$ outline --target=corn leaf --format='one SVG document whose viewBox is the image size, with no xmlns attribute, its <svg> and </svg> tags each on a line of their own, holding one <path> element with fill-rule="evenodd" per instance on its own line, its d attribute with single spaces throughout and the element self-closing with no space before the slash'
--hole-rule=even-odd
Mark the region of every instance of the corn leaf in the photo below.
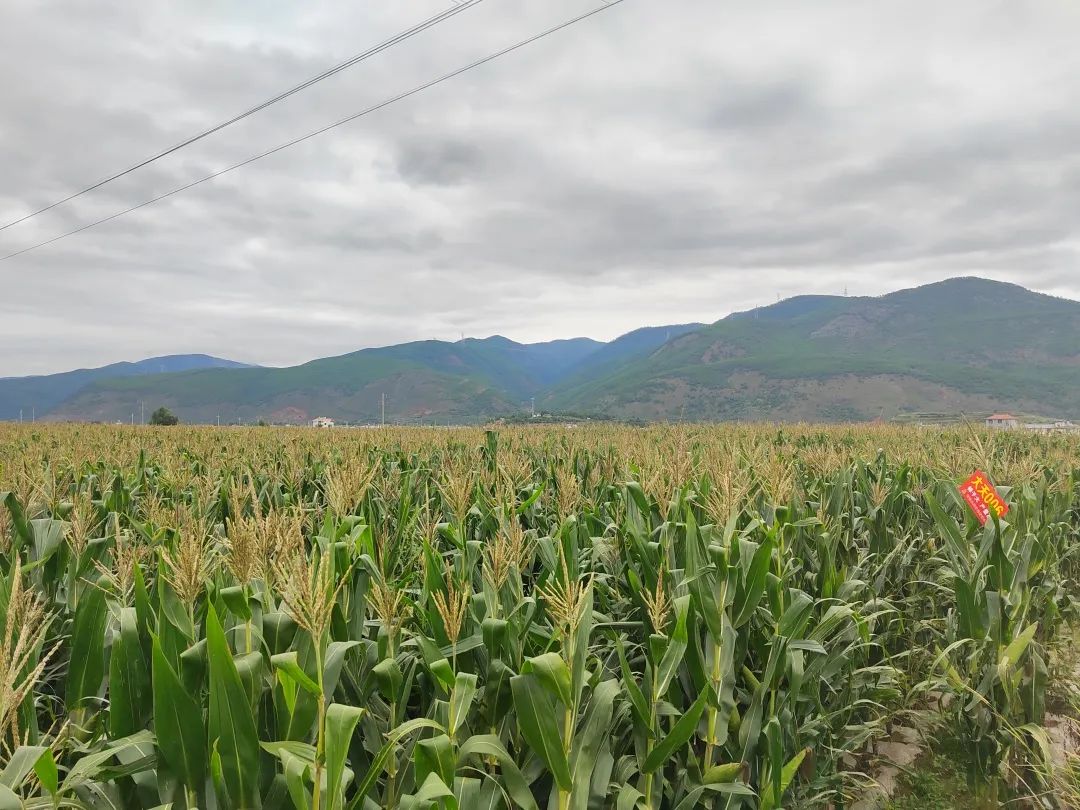
<svg viewBox="0 0 1080 810">
<path fill-rule="evenodd" d="M 258 787 L 259 765 L 259 741 L 248 697 L 227 644 L 223 630 L 214 608 L 210 604 L 206 621 L 206 636 L 210 671 L 208 739 L 219 764 L 219 801 L 236 808 L 257 808 L 261 805 Z"/>
</svg>

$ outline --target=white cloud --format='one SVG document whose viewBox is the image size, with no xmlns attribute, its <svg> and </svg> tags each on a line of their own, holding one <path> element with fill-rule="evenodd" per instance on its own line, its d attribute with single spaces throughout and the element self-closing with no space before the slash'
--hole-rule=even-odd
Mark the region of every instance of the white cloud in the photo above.
<svg viewBox="0 0 1080 810">
<path fill-rule="evenodd" d="M 411 339 L 502 333 L 522 341 L 581 335 L 608 338 L 641 325 L 702 320 L 803 292 L 873 294 L 956 275 L 978 274 L 1080 299 L 1075 214 L 1080 196 L 1080 109 L 1070 102 L 1080 90 L 1080 6 L 1055 2 L 821 2 L 717 3 L 713 0 L 628 1 L 590 21 L 333 132 L 95 230 L 0 264 L 0 375 L 45 372 L 167 353 L 200 351 L 273 366 Z M 446 3 L 176 3 L 166 0 L 104 6 L 90 0 L 7 0 L 0 40 L 0 100 L 0 217 L 4 222 L 185 138 L 443 9 Z M 0 253 L 7 253 L 153 196 L 332 121 L 587 9 L 585 0 L 521 4 L 486 0 L 479 7 L 194 146 L 86 197 L 0 234 Z"/>
</svg>

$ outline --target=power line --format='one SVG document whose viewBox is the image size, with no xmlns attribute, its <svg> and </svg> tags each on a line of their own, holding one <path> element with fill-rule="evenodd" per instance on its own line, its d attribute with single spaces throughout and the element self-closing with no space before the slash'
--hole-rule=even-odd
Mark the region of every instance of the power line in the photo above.
<svg viewBox="0 0 1080 810">
<path fill-rule="evenodd" d="M 591 10 L 446 74 L 391 97 L 340 120 L 225 168 L 126 209 L 28 247 L 0 257 L 0 262 L 11 259 L 106 223 L 153 204 L 303 142 L 449 80 L 537 41 L 620 4 L 626 0 L 607 0 L 604 4 Z"/>
<path fill-rule="evenodd" d="M 79 191 L 1 226 L 0 232 L 86 194 L 224 129 L 315 84 L 388 49 L 484 1 L 482 0 L 466 0 L 411 27 L 359 54 L 326 70 L 319 74 L 229 119 L 186 139 L 180 143 Z"/>
</svg>

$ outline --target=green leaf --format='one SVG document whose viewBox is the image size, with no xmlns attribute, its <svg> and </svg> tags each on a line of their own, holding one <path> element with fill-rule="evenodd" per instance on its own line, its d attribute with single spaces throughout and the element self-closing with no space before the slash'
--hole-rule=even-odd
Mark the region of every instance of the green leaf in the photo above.
<svg viewBox="0 0 1080 810">
<path fill-rule="evenodd" d="M 789 651 L 798 651 L 809 652 L 820 655 L 827 655 L 827 650 L 820 642 L 807 639 L 794 640 L 788 643 L 787 647 Z"/>
<path fill-rule="evenodd" d="M 22 799 L 7 786 L 0 784 L 0 810 L 23 810 L 24 806 Z"/>
<path fill-rule="evenodd" d="M 397 702 L 404 678 L 401 669 L 395 658 L 385 658 L 377 664 L 372 670 L 381 695 L 389 702 Z"/>
<path fill-rule="evenodd" d="M 739 628 L 749 620 L 757 608 L 765 589 L 766 579 L 771 561 L 775 540 L 774 535 L 769 535 L 766 540 L 759 545 L 755 552 L 744 580 L 743 586 L 737 592 L 734 607 L 736 612 L 732 623 L 735 628 Z"/>
<path fill-rule="evenodd" d="M 242 655 L 234 656 L 233 661 L 245 690 L 249 697 L 249 701 L 252 706 L 256 706 L 263 689 L 265 681 L 265 658 L 259 652 L 253 652 Z"/>
<path fill-rule="evenodd" d="M 945 546 L 957 574 L 965 578 L 969 575 L 971 569 L 969 546 L 954 518 L 943 509 L 931 493 L 927 492 L 924 497 L 936 523 L 945 540 Z"/>
<path fill-rule="evenodd" d="M 1016 729 L 1019 732 L 1024 732 L 1030 736 L 1035 742 L 1039 756 L 1041 759 L 1040 766 L 1044 768 L 1052 767 L 1054 760 L 1054 754 L 1053 747 L 1046 729 L 1038 724 L 1030 723 L 1021 726 Z"/>
<path fill-rule="evenodd" d="M 271 664 L 274 669 L 282 671 L 291 676 L 293 680 L 311 694 L 317 698 L 321 692 L 318 685 L 299 665 L 296 651 L 290 651 L 271 656 Z"/>
<path fill-rule="evenodd" d="M 51 749 L 46 749 L 37 760 L 34 765 L 34 771 L 42 785 L 50 794 L 54 796 L 58 793 L 59 787 L 59 780 L 58 769 Z"/>
<path fill-rule="evenodd" d="M 43 563 L 55 554 L 63 543 L 65 534 L 66 525 L 64 521 L 52 519 L 37 519 L 30 521 L 31 531 L 33 537 L 32 552 L 30 556 L 30 560 L 37 563 Z"/>
<path fill-rule="evenodd" d="M 723 599 L 723 590 L 719 584 L 726 578 L 726 570 L 717 570 L 717 566 L 710 561 L 707 545 L 699 530 L 690 505 L 685 508 L 686 542 L 686 569 L 694 574 L 686 581 L 697 607 L 698 612 L 702 615 L 711 635 L 715 638 L 719 638 L 722 632 L 721 616 L 724 610 Z"/>
<path fill-rule="evenodd" d="M 337 810 L 344 807 L 346 762 L 353 733 L 365 710 L 362 708 L 333 703 L 326 711 L 326 731 L 325 746 L 327 789 L 327 810 Z"/>
<path fill-rule="evenodd" d="M 601 682 L 593 691 L 585 717 L 575 738 L 570 764 L 573 780 L 573 787 L 570 800 L 570 810 L 587 810 L 590 804 L 590 789 L 593 783 L 593 775 L 599 754 L 603 746 L 609 739 L 614 711 L 614 701 L 620 690 L 618 681 L 611 679 Z M 602 801 L 606 793 L 607 779 L 604 783 L 605 792 L 594 798 Z"/>
<path fill-rule="evenodd" d="M 647 810 L 647 805 L 644 794 L 629 784 L 624 783 L 619 789 L 616 810 L 635 810 L 639 805 Z"/>
<path fill-rule="evenodd" d="M 184 605 L 171 587 L 166 585 L 164 564 L 159 562 L 158 586 L 157 590 L 159 598 L 159 634 L 164 636 L 164 632 L 161 628 L 162 616 L 167 621 L 191 642 L 196 641 L 196 632 Z"/>
<path fill-rule="evenodd" d="M 279 758 L 282 752 L 287 752 L 308 762 L 315 763 L 316 749 L 312 744 L 304 742 L 291 740 L 283 740 L 285 741 L 265 742 L 260 743 L 260 747 L 267 752 Z"/>
<path fill-rule="evenodd" d="M 292 753 L 288 750 L 281 750 L 279 754 L 281 760 L 287 790 L 296 810 L 309 810 L 312 805 L 311 795 L 307 788 L 307 783 L 312 781 L 312 766 L 311 762 Z"/>
<path fill-rule="evenodd" d="M 33 542 L 32 530 L 26 520 L 24 511 L 18 499 L 13 492 L 0 492 L 0 499 L 7 508 L 11 516 L 11 520 L 18 541 L 11 550 L 17 553 L 25 545 Z"/>
<path fill-rule="evenodd" d="M 109 693 L 109 712 L 110 736 L 117 739 L 133 734 L 146 726 L 152 699 L 148 673 L 139 638 L 137 611 L 132 606 L 120 609 L 119 632 L 113 643 L 110 660 Z"/>
<path fill-rule="evenodd" d="M 490 655 L 494 658 L 500 658 L 508 637 L 509 624 L 506 620 L 489 617 L 484 619 L 481 625 L 483 639 Z"/>
<path fill-rule="evenodd" d="M 587 585 L 584 591 L 584 595 L 580 609 L 580 619 L 574 634 L 573 664 L 571 668 L 573 677 L 572 686 L 572 693 L 575 705 L 580 703 L 587 670 L 586 662 L 594 619 L 594 591 L 592 585 Z M 577 525 L 583 532 L 586 526 L 582 523 Z"/>
<path fill-rule="evenodd" d="M 78 786 L 102 779 L 105 772 L 110 768 L 107 764 L 113 758 L 125 755 L 133 749 L 138 750 L 154 743 L 155 737 L 149 730 L 144 730 L 125 738 L 115 741 L 103 750 L 82 756 L 72 765 L 63 782 L 61 791 L 65 792 Z"/>
<path fill-rule="evenodd" d="M 287 651 L 296 633 L 297 627 L 295 621 L 287 613 L 279 612 L 271 612 L 263 615 L 262 620 L 262 628 L 264 640 L 271 655 Z"/>
<path fill-rule="evenodd" d="M 699 786 L 691 789 L 675 807 L 674 810 L 692 810 L 698 807 L 701 797 L 707 792 L 712 792 L 730 796 L 736 796 L 752 798 L 756 796 L 753 790 L 741 783 L 717 783 Z"/>
<path fill-rule="evenodd" d="M 559 715 L 556 702 L 535 675 L 517 675 L 510 680 L 520 732 L 534 752 L 544 761 L 559 787 L 566 791 L 571 790 L 573 785 L 568 763 L 557 722 Z"/>
<path fill-rule="evenodd" d="M 464 764 L 472 757 L 487 757 L 496 760 L 502 769 L 503 786 L 513 801 L 523 810 L 539 810 L 525 779 L 511 756 L 495 735 L 474 735 L 458 748 L 458 767 Z"/>
<path fill-rule="evenodd" d="M 789 639 L 800 637 L 807 625 L 813 613 L 814 601 L 808 594 L 800 590 L 792 589 L 793 597 L 779 622 L 776 630 L 777 634 Z"/>
<path fill-rule="evenodd" d="M 453 737 L 466 721 L 477 690 L 477 675 L 468 673 L 458 673 L 451 696 L 450 705 L 450 713 L 451 721 L 449 731 L 450 736 Z"/>
<path fill-rule="evenodd" d="M 720 677 L 713 694 L 711 681 L 709 687 L 709 702 L 717 709 L 715 735 L 715 745 L 725 745 L 729 734 L 729 721 L 735 708 L 734 688 L 736 677 L 734 659 L 737 638 L 736 633 L 725 612 L 721 618 L 722 629 L 718 648 L 714 645 L 712 653 L 716 658 L 714 665 Z"/>
<path fill-rule="evenodd" d="M 13 790 L 18 790 L 29 773 L 34 770 L 37 762 L 49 749 L 42 746 L 28 746 L 24 745 L 15 749 L 0 775 L 0 784 Z"/>
<path fill-rule="evenodd" d="M 184 649 L 178 656 L 178 666 L 177 673 L 190 693 L 199 693 L 205 682 L 208 665 L 207 648 L 206 639 L 204 638 Z M 162 648 L 168 655 L 168 649 L 162 637 Z M 161 629 L 172 628 L 171 624 L 166 622 Z M 171 634 L 178 632 L 174 628 L 167 631 Z"/>
<path fill-rule="evenodd" d="M 105 670 L 104 635 L 108 611 L 104 592 L 97 587 L 88 587 L 78 605 L 72 629 L 71 652 L 65 694 L 65 706 L 69 712 L 76 709 L 88 698 L 97 697 L 101 688 Z"/>
<path fill-rule="evenodd" d="M 684 596 L 676 599 L 674 603 L 676 618 L 676 624 L 662 658 L 657 668 L 657 696 L 664 696 L 685 654 L 688 642 L 687 625 L 687 616 L 690 600 L 690 596 Z"/>
<path fill-rule="evenodd" d="M 455 681 L 455 676 L 449 661 L 445 658 L 439 658 L 429 665 L 430 670 L 440 684 L 448 691 L 452 689 Z"/>
<path fill-rule="evenodd" d="M 766 725 L 765 734 L 768 754 L 770 785 L 772 794 L 778 804 L 782 794 L 781 784 L 783 765 L 783 734 L 778 717 L 773 716 Z"/>
<path fill-rule="evenodd" d="M 414 794 L 416 799 L 423 803 L 429 803 L 441 799 L 448 799 L 447 806 L 450 810 L 457 810 L 456 799 L 453 792 L 439 777 L 436 773 L 430 773 L 420 789 Z"/>
<path fill-rule="evenodd" d="M 708 784 L 732 783 L 737 779 L 742 772 L 743 768 L 742 763 L 727 763 L 710 767 L 703 773 L 703 783 Z"/>
<path fill-rule="evenodd" d="M 999 662 L 999 667 L 1012 665 L 1018 662 L 1032 640 L 1038 629 L 1038 622 L 1033 622 L 1024 629 L 1005 649 Z"/>
<path fill-rule="evenodd" d="M 133 590 L 135 607 L 138 620 L 138 626 L 140 639 L 147 653 L 150 653 L 149 641 L 151 632 L 156 632 L 156 616 L 153 611 L 145 582 L 145 578 L 141 566 L 135 565 L 133 573 Z"/>
<path fill-rule="evenodd" d="M 417 784 L 422 784 L 431 773 L 435 773 L 447 784 L 453 784 L 456 767 L 456 760 L 451 739 L 444 734 L 429 739 L 419 740 L 414 751 L 414 771 Z"/>
<path fill-rule="evenodd" d="M 742 718 L 742 722 L 739 726 L 739 744 L 743 746 L 742 760 L 746 762 L 751 761 L 756 751 L 761 735 L 761 714 L 764 709 L 766 689 L 760 683 L 754 690 L 754 696 L 751 700 L 750 704 Z"/>
<path fill-rule="evenodd" d="M 152 641 L 153 704 L 155 729 L 158 749 L 164 762 L 181 783 L 198 795 L 202 794 L 205 785 L 207 761 L 202 709 L 186 690 L 162 651 L 159 639 L 155 636 Z"/>
<path fill-rule="evenodd" d="M 662 766 L 672 755 L 679 748 L 686 744 L 692 736 L 704 711 L 708 697 L 707 691 L 703 690 L 697 699 L 677 721 L 669 733 L 652 750 L 646 758 L 642 770 L 646 773 L 652 773 Z"/>
<path fill-rule="evenodd" d="M 228 610 L 240 619 L 246 622 L 252 620 L 252 613 L 245 586 L 239 585 L 220 589 L 218 592 Z"/>
<path fill-rule="evenodd" d="M 373 759 L 365 776 L 358 786 L 357 792 L 348 805 L 349 810 L 353 810 L 363 802 L 381 774 L 387 760 L 392 754 L 396 747 L 403 738 L 422 729 L 431 728 L 445 733 L 443 726 L 435 721 L 424 718 L 418 718 L 402 723 L 387 735 L 387 741 Z"/>
<path fill-rule="evenodd" d="M 632 712 L 639 729 L 647 734 L 651 733 L 650 726 L 650 713 L 647 701 L 638 684 L 626 658 L 623 638 L 619 637 L 616 641 L 616 650 L 619 658 L 622 677 L 621 684 L 629 699 Z"/>
<path fill-rule="evenodd" d="M 353 641 L 351 642 L 330 642 L 326 647 L 326 655 L 323 661 L 323 687 L 326 691 L 327 697 L 332 696 L 337 688 L 337 683 L 341 676 L 341 667 L 345 665 L 345 658 L 352 648 L 360 646 L 360 642 Z"/>
<path fill-rule="evenodd" d="M 572 688 L 570 671 L 560 654 L 555 652 L 550 652 L 539 656 L 527 659 L 522 666 L 521 673 L 535 675 L 545 689 L 558 699 L 564 708 L 569 708 L 572 704 Z"/>
<path fill-rule="evenodd" d="M 481 779 L 463 776 L 455 778 L 454 785 L 455 800 L 458 807 L 463 807 L 469 810 L 501 810 L 505 807 L 498 783 L 490 778 Z M 400 806 L 402 810 L 410 810 L 403 802 Z"/>
<path fill-rule="evenodd" d="M 770 792 L 766 792 L 761 799 L 760 810 L 773 810 L 780 807 L 780 801 L 790 786 L 804 759 L 809 753 L 810 749 L 804 748 L 793 757 L 782 769 L 778 792 L 774 795 Z"/>
<path fill-rule="evenodd" d="M 225 795 L 218 797 L 223 803 L 236 808 L 258 808 L 260 804 L 258 785 L 259 767 L 259 741 L 249 700 L 228 647 L 217 613 L 211 603 L 206 619 L 206 636 L 210 673 L 208 738 L 220 765 L 220 783 Z"/>
</svg>

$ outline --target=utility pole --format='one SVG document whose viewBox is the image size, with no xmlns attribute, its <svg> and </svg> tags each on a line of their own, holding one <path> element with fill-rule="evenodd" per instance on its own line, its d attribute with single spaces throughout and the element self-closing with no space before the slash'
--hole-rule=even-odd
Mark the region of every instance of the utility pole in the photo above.
<svg viewBox="0 0 1080 810">
<path fill-rule="evenodd" d="M 384 391 L 381 397 L 381 426 L 385 427 L 385 404 L 386 396 Z"/>
<path fill-rule="evenodd" d="M 531 403 L 531 417 L 535 417 L 536 414 L 535 409 L 535 397 L 531 397 L 530 401 Z"/>
<path fill-rule="evenodd" d="M 19 411 L 19 423 L 21 424 L 23 421 L 23 411 L 21 408 Z"/>
<path fill-rule="evenodd" d="M 145 402 L 140 399 L 140 424 L 145 426 Z"/>
<path fill-rule="evenodd" d="M 217 427 L 220 427 L 220 415 L 217 415 L 216 419 L 216 423 Z"/>
<path fill-rule="evenodd" d="M 36 406 L 32 406 L 32 422 L 36 424 Z"/>
</svg>

